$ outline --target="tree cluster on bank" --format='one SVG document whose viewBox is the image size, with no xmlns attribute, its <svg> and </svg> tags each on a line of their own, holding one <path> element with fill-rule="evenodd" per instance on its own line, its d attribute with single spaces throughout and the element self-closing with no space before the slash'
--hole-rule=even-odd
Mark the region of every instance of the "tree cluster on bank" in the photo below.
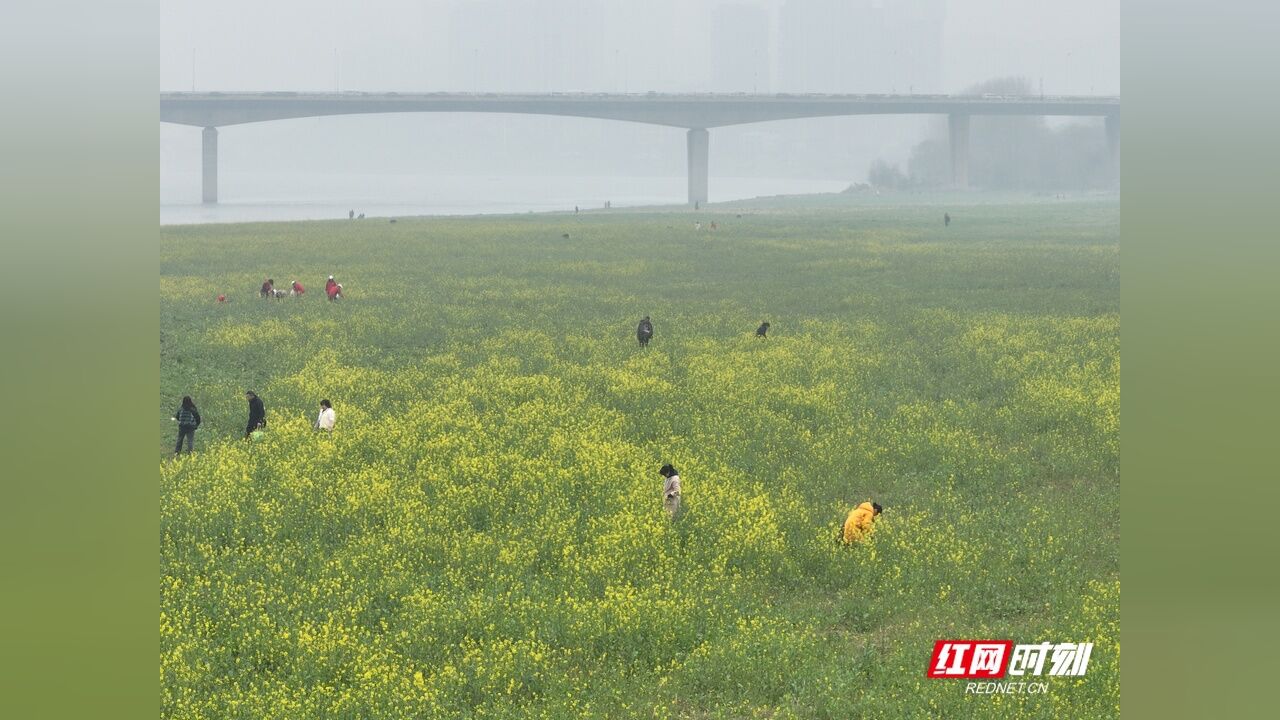
<svg viewBox="0 0 1280 720">
<path fill-rule="evenodd" d="M 1052 125 L 1042 116 L 975 116 L 971 117 L 969 135 L 969 186 L 977 189 L 1036 191 L 1075 191 L 1114 188 L 1116 179 L 1102 118 L 1083 118 L 1064 124 Z M 868 183 L 875 188 L 902 190 L 923 190 L 947 187 L 951 181 L 951 169 L 948 119 L 944 116 L 934 120 L 928 137 L 913 148 L 904 168 L 879 158 L 873 162 L 868 173 Z M 1032 97 L 1040 95 L 1026 78 L 1011 77 L 991 80 L 966 89 L 963 94 Z"/>
</svg>

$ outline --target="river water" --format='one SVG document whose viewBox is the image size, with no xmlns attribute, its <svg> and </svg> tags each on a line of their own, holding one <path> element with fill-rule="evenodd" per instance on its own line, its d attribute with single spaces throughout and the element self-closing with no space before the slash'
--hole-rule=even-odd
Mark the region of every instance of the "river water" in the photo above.
<svg viewBox="0 0 1280 720">
<path fill-rule="evenodd" d="M 212 206 L 201 205 L 199 173 L 161 174 L 160 225 L 328 219 L 345 219 L 351 209 L 368 217 L 525 213 L 600 208 L 608 201 L 615 208 L 683 203 L 687 194 L 685 177 L 469 176 L 223 173 L 220 178 L 220 203 Z M 712 202 L 778 195 L 837 192 L 849 186 L 848 180 L 745 178 L 711 177 L 709 194 Z"/>
</svg>

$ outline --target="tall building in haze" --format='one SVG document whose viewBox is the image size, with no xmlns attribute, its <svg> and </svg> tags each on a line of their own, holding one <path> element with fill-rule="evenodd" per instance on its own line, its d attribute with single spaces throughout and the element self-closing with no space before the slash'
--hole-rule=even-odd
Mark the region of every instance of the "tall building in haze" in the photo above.
<svg viewBox="0 0 1280 720">
<path fill-rule="evenodd" d="M 945 18 L 945 0 L 785 0 L 779 11 L 778 89 L 785 92 L 854 93 L 942 93 L 941 76 L 943 25 Z"/>
<path fill-rule="evenodd" d="M 740 3 L 717 5 L 711 12 L 709 30 L 710 34 L 711 92 L 769 93 L 772 86 L 772 57 L 770 51 L 770 15 L 767 9 L 759 5 Z"/>
</svg>

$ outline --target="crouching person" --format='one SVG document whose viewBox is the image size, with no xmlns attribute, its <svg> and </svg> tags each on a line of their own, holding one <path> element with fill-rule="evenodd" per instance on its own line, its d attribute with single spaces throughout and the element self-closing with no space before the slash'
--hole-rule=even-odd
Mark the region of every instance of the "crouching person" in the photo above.
<svg viewBox="0 0 1280 720">
<path fill-rule="evenodd" d="M 681 482 L 678 472 L 671 464 L 666 464 L 660 469 L 660 473 L 665 479 L 663 489 L 663 505 L 669 517 L 673 519 L 678 515 L 681 502 Z"/>
<path fill-rule="evenodd" d="M 842 541 L 846 544 L 856 543 L 868 537 L 874 528 L 873 524 L 876 518 L 883 510 L 882 506 L 877 503 L 869 501 L 862 503 L 850 511 L 844 523 L 841 535 Z"/>
</svg>

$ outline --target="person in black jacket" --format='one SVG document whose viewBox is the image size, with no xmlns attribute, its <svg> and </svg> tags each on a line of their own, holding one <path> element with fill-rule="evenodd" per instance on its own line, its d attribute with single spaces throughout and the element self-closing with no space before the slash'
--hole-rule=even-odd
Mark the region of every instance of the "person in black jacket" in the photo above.
<svg viewBox="0 0 1280 720">
<path fill-rule="evenodd" d="M 641 347 L 647 347 L 648 344 L 654 333 L 654 329 L 649 316 L 646 315 L 640 322 L 637 328 L 637 339 Z"/>
<path fill-rule="evenodd" d="M 245 396 L 248 401 L 249 407 L 249 417 L 246 429 L 246 433 L 245 437 L 248 438 L 255 430 L 266 426 L 265 408 L 260 398 L 252 391 L 246 391 Z"/>
<path fill-rule="evenodd" d="M 178 424 L 178 434 L 174 452 L 175 456 L 180 455 L 184 437 L 186 440 L 188 454 L 193 451 L 194 433 L 202 421 L 201 417 L 191 397 L 184 396 L 178 411 L 174 414 L 173 418 Z"/>
</svg>

